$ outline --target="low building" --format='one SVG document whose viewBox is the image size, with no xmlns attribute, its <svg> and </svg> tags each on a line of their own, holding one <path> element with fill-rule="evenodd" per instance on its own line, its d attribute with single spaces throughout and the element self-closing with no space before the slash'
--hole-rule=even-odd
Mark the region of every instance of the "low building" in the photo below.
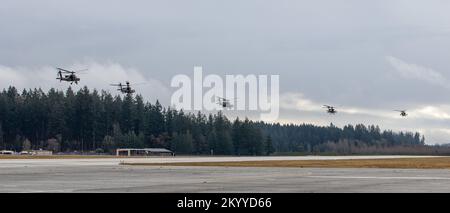
<svg viewBox="0 0 450 213">
<path fill-rule="evenodd" d="M 141 149 L 129 148 L 122 148 L 116 150 L 116 155 L 119 156 L 174 156 L 174 153 L 171 151 L 167 149 L 161 148 L 145 148 Z"/>
<path fill-rule="evenodd" d="M 8 150 L 0 150 L 0 155 L 13 155 L 16 153 L 14 151 Z"/>
<path fill-rule="evenodd" d="M 49 156 L 53 155 L 53 152 L 52 151 L 44 150 L 32 150 L 28 152 L 30 155 L 41 156 Z"/>
<path fill-rule="evenodd" d="M 23 155 L 31 155 L 30 151 L 22 151 L 18 154 Z"/>
</svg>

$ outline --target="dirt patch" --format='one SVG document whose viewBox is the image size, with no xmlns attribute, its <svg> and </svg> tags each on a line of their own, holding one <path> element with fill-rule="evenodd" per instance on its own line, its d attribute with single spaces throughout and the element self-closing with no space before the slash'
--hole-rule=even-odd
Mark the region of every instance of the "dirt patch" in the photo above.
<svg viewBox="0 0 450 213">
<path fill-rule="evenodd" d="M 253 161 L 231 162 L 190 162 L 168 163 L 120 163 L 123 165 L 136 165 L 159 166 L 209 166 L 232 167 L 278 167 L 301 168 L 399 168 L 422 169 L 450 169 L 450 157 L 435 157 L 433 158 L 414 158 L 392 159 L 365 159 L 343 160 L 285 160 L 263 161 Z"/>
</svg>

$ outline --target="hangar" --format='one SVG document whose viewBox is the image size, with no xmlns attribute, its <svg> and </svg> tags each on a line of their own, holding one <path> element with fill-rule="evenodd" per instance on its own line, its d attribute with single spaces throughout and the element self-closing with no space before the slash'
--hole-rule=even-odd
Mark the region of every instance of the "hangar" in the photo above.
<svg viewBox="0 0 450 213">
<path fill-rule="evenodd" d="M 13 155 L 16 153 L 14 151 L 6 150 L 0 150 L 0 155 Z"/>
<path fill-rule="evenodd" d="M 161 148 L 145 148 L 141 149 L 131 148 L 122 148 L 116 150 L 116 156 L 174 156 L 174 153 L 171 151 L 167 149 Z"/>
</svg>

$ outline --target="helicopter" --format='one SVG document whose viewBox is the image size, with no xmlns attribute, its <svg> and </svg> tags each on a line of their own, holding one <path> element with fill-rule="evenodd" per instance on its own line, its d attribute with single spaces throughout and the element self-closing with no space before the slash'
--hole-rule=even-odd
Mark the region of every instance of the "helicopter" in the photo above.
<svg viewBox="0 0 450 213">
<path fill-rule="evenodd" d="M 322 106 L 325 108 L 327 108 L 327 113 L 332 114 L 338 113 L 337 112 L 337 111 L 334 106 L 324 105 Z"/>
<path fill-rule="evenodd" d="M 401 113 L 399 114 L 403 117 L 406 117 L 408 114 L 407 115 L 406 110 L 393 110 L 399 112 Z"/>
<path fill-rule="evenodd" d="M 78 81 L 80 81 L 80 78 L 76 76 L 75 72 L 81 72 L 86 70 L 88 69 L 77 71 L 70 71 L 65 69 L 59 68 L 57 68 L 58 72 L 57 74 L 57 78 L 55 78 L 61 81 L 59 82 L 66 81 L 71 83 L 69 84 L 73 84 L 75 81 L 75 84 L 78 84 Z M 65 73 L 64 75 L 63 77 L 63 73 Z"/>
<path fill-rule="evenodd" d="M 131 88 L 130 83 L 129 81 L 126 81 L 125 85 L 121 83 L 115 84 L 111 84 L 111 86 L 116 86 L 120 88 L 116 89 L 122 93 L 127 94 L 131 94 L 135 93 L 135 90 Z"/>
<path fill-rule="evenodd" d="M 218 97 L 218 101 L 217 104 L 218 104 L 224 108 L 230 108 L 234 106 L 230 103 L 230 100 L 220 97 Z"/>
</svg>

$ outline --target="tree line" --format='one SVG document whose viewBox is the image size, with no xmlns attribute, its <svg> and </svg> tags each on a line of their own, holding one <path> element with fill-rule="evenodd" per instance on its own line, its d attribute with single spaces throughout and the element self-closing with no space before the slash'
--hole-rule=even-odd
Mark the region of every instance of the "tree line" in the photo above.
<svg viewBox="0 0 450 213">
<path fill-rule="evenodd" d="M 309 124 L 286 124 L 257 122 L 245 119 L 230 120 L 220 112 L 216 114 L 189 113 L 162 106 L 158 101 L 154 104 L 144 101 L 141 95 L 113 96 L 105 91 L 89 90 L 86 86 L 76 91 L 69 87 L 66 91 L 51 89 L 46 93 L 39 89 L 18 91 L 12 86 L 0 92 L 0 149 L 9 149 L 18 151 L 32 149 L 48 149 L 58 152 L 84 152 L 113 153 L 116 148 L 136 148 L 153 147 L 166 148 L 180 154 L 223 155 L 269 155 L 273 153 L 302 153 L 306 154 L 326 152 L 348 154 L 353 152 L 345 148 L 352 147 L 354 151 L 359 147 L 405 147 L 424 146 L 424 137 L 418 133 L 383 131 L 377 126 L 348 125 L 340 129 L 332 124 L 328 126 L 317 126 Z"/>
</svg>

